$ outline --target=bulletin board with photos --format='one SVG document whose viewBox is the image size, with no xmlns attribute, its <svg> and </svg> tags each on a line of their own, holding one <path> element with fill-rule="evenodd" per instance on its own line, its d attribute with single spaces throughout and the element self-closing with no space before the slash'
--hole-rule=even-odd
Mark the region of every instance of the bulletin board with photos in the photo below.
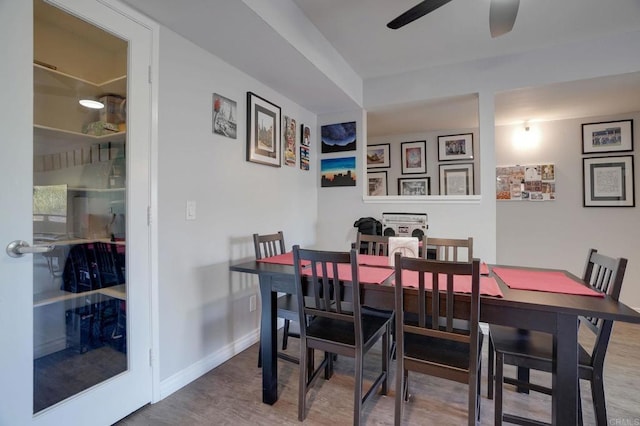
<svg viewBox="0 0 640 426">
<path fill-rule="evenodd" d="M 504 166 L 496 167 L 496 199 L 501 200 L 524 201 L 552 201 L 556 199 L 555 177 L 556 171 L 554 163 L 543 163 L 545 164 L 522 165 Z"/>
</svg>

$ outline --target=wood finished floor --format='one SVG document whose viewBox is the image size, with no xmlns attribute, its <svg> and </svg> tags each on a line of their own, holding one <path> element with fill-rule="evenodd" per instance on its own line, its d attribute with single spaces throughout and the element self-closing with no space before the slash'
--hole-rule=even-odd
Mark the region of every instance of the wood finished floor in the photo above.
<svg viewBox="0 0 640 426">
<path fill-rule="evenodd" d="M 279 400 L 272 406 L 261 403 L 261 372 L 256 366 L 258 348 L 256 344 L 158 403 L 144 407 L 119 422 L 120 426 L 155 425 L 298 425 L 297 414 L 298 366 L 279 360 Z M 640 325 L 616 323 L 606 360 L 605 379 L 609 425 L 640 425 Z M 444 380 L 410 373 L 410 400 L 405 406 L 402 425 L 466 425 L 466 386 Z M 308 410 L 305 425 L 352 425 L 353 390 L 353 360 L 341 356 L 336 364 L 336 374 L 328 381 L 320 379 L 308 395 Z M 508 385 L 505 390 L 505 411 L 522 415 L 530 415 L 541 421 L 550 421 L 551 404 L 550 397 L 536 394 L 526 395 L 517 394 Z M 392 362 L 390 393 L 386 396 L 376 395 L 363 408 L 363 425 L 390 425 L 394 424 L 395 366 Z M 493 401 L 486 398 L 486 342 L 484 344 L 481 422 L 488 425 L 493 424 Z M 595 425 L 592 407 L 589 382 L 582 381 L 581 385 L 584 425 Z M 366 360 L 367 371 L 379 367 L 380 352 L 374 348 Z M 550 385 L 550 376 L 532 372 L 532 379 Z M 298 350 L 297 339 L 292 339 L 288 352 L 294 353 Z M 581 334 L 581 342 L 588 342 L 588 336 Z M 506 373 L 513 371 L 506 367 Z"/>
</svg>

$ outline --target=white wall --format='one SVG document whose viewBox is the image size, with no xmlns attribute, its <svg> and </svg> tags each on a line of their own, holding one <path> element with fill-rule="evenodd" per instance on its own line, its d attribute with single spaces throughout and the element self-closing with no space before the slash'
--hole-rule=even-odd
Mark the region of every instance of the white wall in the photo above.
<svg viewBox="0 0 640 426">
<path fill-rule="evenodd" d="M 158 142 L 159 318 L 160 375 L 164 396 L 256 340 L 260 310 L 249 313 L 249 296 L 257 293 L 257 281 L 252 277 L 228 271 L 229 263 L 254 257 L 251 234 L 284 231 L 286 245 L 315 243 L 314 229 L 317 219 L 317 176 L 314 163 L 317 145 L 316 116 L 167 29 L 160 29 Z M 312 128 L 311 156 L 313 169 L 308 172 L 286 166 L 275 168 L 246 161 L 246 91 L 251 91 L 280 106 L 283 115 L 288 115 Z M 212 96 L 214 92 L 237 101 L 238 138 L 234 140 L 212 133 Z M 185 221 L 185 205 L 187 200 L 197 201 L 197 217 L 195 221 Z"/>
<path fill-rule="evenodd" d="M 615 257 L 627 257 L 628 263 L 621 298 L 627 304 L 636 308 L 640 307 L 640 290 L 636 284 L 640 279 L 640 216 L 637 208 L 583 207 L 583 159 L 595 155 L 582 155 L 582 123 L 633 119 L 635 125 L 634 134 L 638 136 L 640 128 L 640 111 L 618 116 L 594 117 L 531 124 L 539 128 L 541 137 L 539 145 L 528 149 L 520 148 L 513 144 L 512 135 L 517 126 L 504 126 L 496 128 L 496 160 L 498 165 L 554 163 L 556 172 L 556 200 L 542 202 L 520 201 L 497 201 L 497 258 L 500 263 L 534 266 L 544 266 L 567 269 L 578 276 L 582 275 L 588 249 L 595 248 L 601 253 Z M 635 152 L 622 152 L 610 154 L 599 154 L 595 156 L 619 155 L 634 155 L 636 168 L 638 163 Z M 636 205 L 637 204 L 639 178 L 637 168 L 635 173 Z"/>
</svg>

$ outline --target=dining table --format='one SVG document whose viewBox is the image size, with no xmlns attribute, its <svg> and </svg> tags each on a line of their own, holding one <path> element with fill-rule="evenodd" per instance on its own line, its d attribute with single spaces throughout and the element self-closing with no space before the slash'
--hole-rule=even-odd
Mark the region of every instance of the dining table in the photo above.
<svg viewBox="0 0 640 426">
<path fill-rule="evenodd" d="M 542 331 L 553 335 L 554 365 L 552 376 L 552 425 L 577 425 L 579 420 L 578 339 L 579 317 L 586 316 L 640 324 L 640 313 L 607 295 L 572 294 L 556 292 L 542 286 L 544 290 L 534 289 L 512 288 L 494 271 L 507 268 L 513 271 L 539 273 L 542 278 L 548 273 L 560 274 L 581 286 L 589 285 L 568 271 L 543 268 L 524 267 L 509 265 L 483 265 L 481 272 L 498 288 L 480 295 L 480 322 L 509 326 L 529 330 Z M 261 327 L 260 342 L 262 354 L 262 403 L 273 404 L 278 400 L 277 331 L 276 299 L 279 293 L 296 294 L 296 287 L 292 257 L 290 252 L 272 259 L 252 260 L 230 265 L 231 271 L 258 275 L 261 298 Z M 394 310 L 394 280 L 392 275 L 380 283 L 371 278 L 369 283 L 360 279 L 362 305 L 387 310 Z M 372 256 L 359 256 L 360 276 L 366 275 L 369 268 L 389 268 L 388 262 L 383 259 L 374 260 Z M 405 292 L 405 298 L 417 298 L 418 290 Z M 461 292 L 456 294 L 461 300 L 470 299 L 469 295 Z"/>
</svg>

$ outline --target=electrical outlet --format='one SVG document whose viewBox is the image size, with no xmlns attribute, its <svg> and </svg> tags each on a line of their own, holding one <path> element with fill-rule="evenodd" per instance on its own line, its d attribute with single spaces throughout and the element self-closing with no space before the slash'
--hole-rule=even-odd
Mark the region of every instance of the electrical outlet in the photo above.
<svg viewBox="0 0 640 426">
<path fill-rule="evenodd" d="M 249 299 L 249 311 L 252 312 L 256 310 L 257 308 L 256 303 L 257 305 L 257 299 L 256 295 L 251 295 Z"/>
</svg>

